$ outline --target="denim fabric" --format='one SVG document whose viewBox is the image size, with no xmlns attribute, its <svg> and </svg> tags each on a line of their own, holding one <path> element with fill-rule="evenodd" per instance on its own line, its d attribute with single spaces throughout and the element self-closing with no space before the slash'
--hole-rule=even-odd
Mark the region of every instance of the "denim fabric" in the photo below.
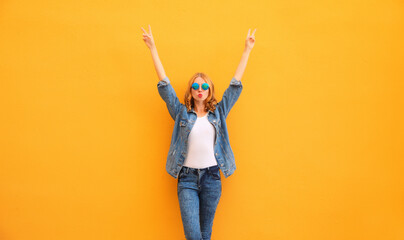
<svg viewBox="0 0 404 240">
<path fill-rule="evenodd" d="M 189 112 L 184 104 L 180 103 L 172 86 L 167 76 L 164 79 L 158 82 L 157 87 L 160 95 L 166 104 L 170 115 L 175 122 L 166 164 L 166 171 L 175 178 L 177 178 L 186 157 L 187 151 L 188 137 L 197 118 L 197 115 L 193 108 Z M 207 117 L 209 122 L 213 125 L 216 131 L 215 137 L 214 150 L 215 156 L 219 167 L 226 178 L 232 174 L 236 168 L 234 155 L 230 145 L 229 137 L 227 128 L 226 119 L 231 109 L 239 98 L 243 87 L 241 81 L 237 80 L 233 77 L 230 82 L 230 84 L 224 93 L 221 101 L 216 106 L 215 111 L 208 111 Z"/>
<path fill-rule="evenodd" d="M 178 178 L 177 189 L 177 193 L 180 206 L 181 214 L 185 236 L 187 240 L 210 240 L 211 238 L 213 222 L 217 206 L 221 197 L 222 187 L 219 166 L 215 166 L 201 169 L 190 168 L 184 166 L 181 170 Z"/>
</svg>

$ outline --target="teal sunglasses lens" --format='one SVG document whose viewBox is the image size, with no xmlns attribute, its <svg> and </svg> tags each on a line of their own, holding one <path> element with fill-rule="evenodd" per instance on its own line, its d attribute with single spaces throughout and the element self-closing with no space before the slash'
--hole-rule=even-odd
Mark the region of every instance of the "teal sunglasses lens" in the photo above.
<svg viewBox="0 0 404 240">
<path fill-rule="evenodd" d="M 193 83 L 192 86 L 193 89 L 195 90 L 199 89 L 199 84 L 197 83 Z"/>
<path fill-rule="evenodd" d="M 198 90 L 199 88 L 199 84 L 198 83 L 194 83 L 193 82 L 192 87 L 194 90 Z M 209 84 L 207 83 L 203 83 L 202 85 L 202 89 L 205 90 L 207 90 L 209 88 Z"/>
</svg>

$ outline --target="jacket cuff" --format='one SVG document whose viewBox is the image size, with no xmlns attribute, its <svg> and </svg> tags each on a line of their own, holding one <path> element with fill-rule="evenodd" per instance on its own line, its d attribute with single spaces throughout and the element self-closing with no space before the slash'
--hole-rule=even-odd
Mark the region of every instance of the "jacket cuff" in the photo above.
<svg viewBox="0 0 404 240">
<path fill-rule="evenodd" d="M 160 87 L 161 86 L 165 86 L 169 84 L 170 82 L 168 77 L 166 76 L 165 78 L 159 81 L 157 86 Z"/>
<path fill-rule="evenodd" d="M 230 85 L 236 86 L 240 86 L 241 88 L 242 85 L 241 80 L 239 80 L 241 81 L 237 80 L 233 77 L 230 83 Z"/>
</svg>

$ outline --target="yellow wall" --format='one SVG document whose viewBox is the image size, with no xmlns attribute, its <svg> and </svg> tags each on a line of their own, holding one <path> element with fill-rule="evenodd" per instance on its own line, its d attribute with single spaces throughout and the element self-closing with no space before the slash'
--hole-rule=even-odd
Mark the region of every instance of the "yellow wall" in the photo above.
<svg viewBox="0 0 404 240">
<path fill-rule="evenodd" d="M 236 158 L 237 170 L 228 178 L 223 178 L 223 191 L 214 222 L 212 240 L 262 239 L 289 240 L 404 239 L 403 116 L 404 5 L 402 1 L 201 1 L 10 1 L 0 2 L 0 148 L 0 240 L 157 239 L 184 239 L 176 189 L 177 180 L 166 173 L 165 165 L 174 123 L 157 91 L 157 78 L 150 53 L 143 41 L 141 27 L 147 29 L 150 23 L 164 68 L 182 103 L 187 81 L 197 71 L 206 72 L 215 83 L 216 95 L 220 100 L 239 63 L 248 29 L 257 28 L 255 43 L 242 81 L 245 88 L 227 120 L 231 144 Z"/>
</svg>

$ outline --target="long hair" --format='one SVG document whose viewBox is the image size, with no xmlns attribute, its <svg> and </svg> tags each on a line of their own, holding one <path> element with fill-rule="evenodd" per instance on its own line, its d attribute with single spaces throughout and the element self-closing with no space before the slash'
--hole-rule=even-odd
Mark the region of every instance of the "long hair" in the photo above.
<svg viewBox="0 0 404 240">
<path fill-rule="evenodd" d="M 209 85 L 209 92 L 208 96 L 204 101 L 205 107 L 205 111 L 209 110 L 213 112 L 215 111 L 217 103 L 217 101 L 214 94 L 214 85 L 210 78 L 205 74 L 200 72 L 193 74 L 188 83 L 188 87 L 185 93 L 185 96 L 184 101 L 188 112 L 191 108 L 195 106 L 194 103 L 194 98 L 192 97 L 191 88 L 192 90 L 192 85 L 197 77 L 200 77 L 206 81 Z"/>
</svg>

